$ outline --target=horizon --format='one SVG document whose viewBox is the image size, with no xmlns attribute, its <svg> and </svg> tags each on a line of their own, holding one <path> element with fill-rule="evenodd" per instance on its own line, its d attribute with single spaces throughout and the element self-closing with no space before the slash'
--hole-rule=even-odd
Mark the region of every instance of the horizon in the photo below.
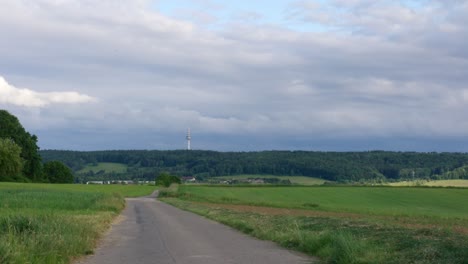
<svg viewBox="0 0 468 264">
<path fill-rule="evenodd" d="M 198 152 L 196 151 L 205 152 L 233 153 L 245 153 L 268 152 L 306 152 L 329 153 L 359 153 L 380 152 L 403 153 L 428 154 L 446 154 L 444 153 L 453 154 L 468 154 L 468 152 L 453 152 L 421 151 L 399 151 L 377 150 L 379 149 L 371 150 L 349 151 L 336 151 L 304 150 L 284 150 L 280 149 L 262 150 L 240 151 L 229 151 L 231 150 L 224 151 L 220 150 L 200 149 L 193 149 L 189 150 L 185 149 L 110 149 L 88 150 L 82 150 L 60 149 L 39 149 L 39 151 L 54 151 L 77 152 L 103 152 L 110 151 L 108 152 L 119 151 L 124 151 L 122 152 L 131 151 L 159 151 L 164 152 L 179 151 Z"/>
</svg>

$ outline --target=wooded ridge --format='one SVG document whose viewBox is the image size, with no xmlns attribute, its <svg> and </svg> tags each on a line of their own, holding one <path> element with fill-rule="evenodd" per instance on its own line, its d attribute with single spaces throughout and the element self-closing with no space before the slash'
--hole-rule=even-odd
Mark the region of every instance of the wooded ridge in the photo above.
<svg viewBox="0 0 468 264">
<path fill-rule="evenodd" d="M 345 182 L 370 181 L 389 181 L 419 179 L 468 179 L 468 153 L 435 153 L 370 151 L 366 152 L 326 152 L 304 151 L 272 151 L 250 152 L 224 152 L 197 150 L 188 151 L 184 150 L 172 150 L 168 151 L 152 150 L 123 150 L 82 152 L 78 151 L 42 150 L 40 154 L 44 162 L 55 160 L 61 161 L 73 169 L 78 181 L 108 178 L 154 179 L 155 175 L 165 172 L 180 176 L 194 176 L 200 179 L 217 176 L 248 174 L 293 175 L 316 177 L 332 181 Z M 125 173 L 106 172 L 96 173 L 97 172 L 75 173 L 89 164 L 96 164 L 100 162 L 109 162 L 125 164 L 129 167 Z"/>
</svg>

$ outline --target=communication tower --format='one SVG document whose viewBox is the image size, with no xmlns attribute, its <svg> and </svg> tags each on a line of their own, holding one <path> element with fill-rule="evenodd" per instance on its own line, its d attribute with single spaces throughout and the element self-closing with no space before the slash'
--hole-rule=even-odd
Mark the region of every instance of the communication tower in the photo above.
<svg viewBox="0 0 468 264">
<path fill-rule="evenodd" d="M 190 128 L 188 128 L 186 137 L 187 143 L 187 150 L 191 150 L 191 135 Z"/>
</svg>

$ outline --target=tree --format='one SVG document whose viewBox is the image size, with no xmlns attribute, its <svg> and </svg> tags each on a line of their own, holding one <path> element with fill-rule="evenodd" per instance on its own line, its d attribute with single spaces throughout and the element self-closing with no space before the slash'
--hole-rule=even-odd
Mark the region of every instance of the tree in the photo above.
<svg viewBox="0 0 468 264">
<path fill-rule="evenodd" d="M 176 183 L 180 184 L 181 182 L 180 178 L 176 176 L 170 175 L 169 173 L 163 172 L 158 175 L 155 180 L 155 184 L 158 185 L 166 187 L 169 187 L 172 183 Z"/>
<path fill-rule="evenodd" d="M 21 148 L 11 139 L 0 138 L 0 181 L 14 181 L 18 177 L 21 172 L 22 168 L 22 161 L 20 156 L 21 152 Z"/>
<path fill-rule="evenodd" d="M 39 148 L 37 145 L 37 137 L 27 132 L 16 117 L 5 110 L 0 110 L 0 138 L 8 138 L 12 140 L 21 148 L 21 152 L 20 156 L 24 161 L 24 165 L 22 169 L 23 174 L 28 178 L 33 181 L 38 182 L 42 180 L 41 177 L 42 176 L 41 171 L 42 167 L 41 158 L 38 152 Z"/>
<path fill-rule="evenodd" d="M 59 161 L 51 161 L 45 163 L 43 169 L 43 178 L 51 183 L 73 183 L 74 178 L 71 169 L 61 162 Z"/>
</svg>

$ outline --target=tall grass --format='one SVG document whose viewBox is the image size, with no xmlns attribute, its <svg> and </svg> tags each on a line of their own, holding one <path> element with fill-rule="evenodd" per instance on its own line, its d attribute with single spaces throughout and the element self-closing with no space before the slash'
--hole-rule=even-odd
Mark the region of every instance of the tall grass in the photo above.
<svg viewBox="0 0 468 264">
<path fill-rule="evenodd" d="M 113 219 L 125 207 L 125 201 L 119 191 L 130 186 L 113 186 L 115 188 L 104 186 L 66 185 L 27 184 L 20 184 L 0 183 L 0 263 L 5 264 L 42 263 L 48 264 L 57 263 L 69 263 L 73 258 L 92 253 L 97 239 L 107 228 Z M 149 194 L 154 188 L 150 189 L 133 189 L 128 192 L 123 191 L 124 195 Z"/>
<path fill-rule="evenodd" d="M 100 193 L 105 193 L 109 194 L 118 193 L 125 197 L 138 197 L 148 195 L 152 193 L 156 189 L 155 186 L 143 185 L 123 185 L 119 184 L 105 185 L 96 185 L 74 184 L 44 184 L 36 183 L 32 184 L 18 183 L 12 183 L 0 182 L 0 190 L 18 190 L 48 190 L 77 192 Z"/>
</svg>

